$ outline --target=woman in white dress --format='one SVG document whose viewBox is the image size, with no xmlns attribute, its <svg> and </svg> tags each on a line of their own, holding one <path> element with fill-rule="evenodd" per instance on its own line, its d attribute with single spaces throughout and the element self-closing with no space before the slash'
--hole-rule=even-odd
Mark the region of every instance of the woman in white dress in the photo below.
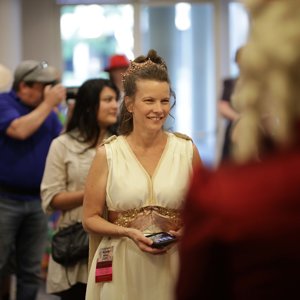
<svg viewBox="0 0 300 300">
<path fill-rule="evenodd" d="M 181 225 L 180 213 L 191 172 L 194 166 L 201 164 L 199 153 L 189 137 L 183 135 L 166 132 L 163 127 L 172 107 L 172 93 L 166 65 L 154 50 L 150 50 L 147 57 L 140 56 L 131 63 L 123 78 L 125 96 L 121 107 L 119 136 L 111 137 L 98 149 L 89 173 L 86 184 L 83 220 L 84 226 L 91 234 L 103 237 L 94 255 L 89 274 L 86 299 L 91 300 L 102 299 L 135 300 L 170 300 L 174 298 L 174 287 L 177 277 L 178 264 L 177 243 L 173 243 L 161 248 L 153 248 L 153 242 L 147 235 L 160 232 L 169 232 L 179 240 L 181 233 Z M 103 213 L 108 210 L 107 218 L 103 218 Z"/>
</svg>

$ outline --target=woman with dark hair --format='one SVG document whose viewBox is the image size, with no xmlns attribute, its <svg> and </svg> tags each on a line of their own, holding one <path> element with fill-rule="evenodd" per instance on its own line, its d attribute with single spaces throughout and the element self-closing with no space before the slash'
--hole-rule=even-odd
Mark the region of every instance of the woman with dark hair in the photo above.
<svg viewBox="0 0 300 300">
<path fill-rule="evenodd" d="M 54 140 L 49 151 L 41 187 L 42 203 L 44 212 L 51 213 L 58 210 L 62 212 L 58 225 L 61 228 L 67 227 L 77 222 L 81 222 L 85 179 L 92 160 L 95 154 L 97 145 L 112 134 L 112 126 L 117 122 L 118 102 L 119 92 L 117 88 L 111 81 L 104 79 L 90 79 L 83 83 L 79 89 L 76 98 L 74 110 L 63 134 Z M 47 292 L 58 295 L 63 299 L 84 299 L 85 295 L 87 276 L 87 260 L 80 261 L 74 265 L 68 267 L 67 272 L 65 267 L 56 262 L 50 256 L 49 267 L 47 277 Z"/>
<path fill-rule="evenodd" d="M 123 80 L 125 96 L 121 106 L 119 136 L 112 137 L 104 142 L 103 146 L 98 148 L 87 179 L 85 195 L 83 224 L 89 232 L 103 237 L 99 245 L 90 268 L 86 299 L 91 300 L 99 299 L 103 300 L 114 299 L 169 300 L 173 299 L 173 291 L 177 275 L 177 243 L 166 245 L 167 241 L 180 239 L 182 225 L 180 217 L 180 212 L 190 174 L 194 166 L 201 163 L 198 151 L 189 137 L 165 131 L 164 125 L 172 107 L 172 92 L 166 65 L 154 50 L 150 50 L 147 56 L 140 56 L 133 61 L 123 76 Z M 108 211 L 108 219 L 102 218 L 106 207 Z M 162 239 L 153 240 L 155 233 Z"/>
</svg>

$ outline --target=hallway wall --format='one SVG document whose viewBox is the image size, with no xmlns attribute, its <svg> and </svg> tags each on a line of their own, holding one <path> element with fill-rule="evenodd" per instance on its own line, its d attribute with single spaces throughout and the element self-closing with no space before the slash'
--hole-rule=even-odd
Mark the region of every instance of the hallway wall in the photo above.
<svg viewBox="0 0 300 300">
<path fill-rule="evenodd" d="M 57 5 L 55 0 L 22 0 L 22 22 L 23 26 L 22 30 L 23 42 L 23 46 L 22 59 L 29 59 L 46 60 L 50 64 L 60 68 L 62 67 L 61 49 L 60 42 L 60 6 Z"/>
<path fill-rule="evenodd" d="M 0 62 L 13 70 L 21 60 L 28 59 L 46 60 L 51 64 L 59 68 L 62 68 L 62 63 L 60 41 L 60 31 L 59 27 L 60 9 L 55 0 L 0 0 L 0 35 L 1 39 L 0 56 Z"/>
<path fill-rule="evenodd" d="M 16 65 L 22 58 L 22 53 L 21 20 L 21 9 L 20 0 L 0 0 L 0 35 L 1 39 L 0 56 L 0 63 L 11 69 L 14 69 Z"/>
</svg>

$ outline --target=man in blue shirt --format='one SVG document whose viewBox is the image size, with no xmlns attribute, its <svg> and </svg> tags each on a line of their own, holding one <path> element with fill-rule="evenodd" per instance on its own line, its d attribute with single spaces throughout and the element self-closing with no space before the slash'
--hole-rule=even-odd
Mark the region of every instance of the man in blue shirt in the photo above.
<svg viewBox="0 0 300 300">
<path fill-rule="evenodd" d="M 51 141 L 62 131 L 62 125 L 53 109 L 65 98 L 66 94 L 65 88 L 60 84 L 56 84 L 57 74 L 54 68 L 49 66 L 44 62 L 30 60 L 21 62 L 15 71 L 13 87 L 10 92 L 0 94 L 0 285 L 5 274 L 4 269 L 10 258 L 13 248 L 16 255 L 17 300 L 32 300 L 36 298 L 40 283 L 41 260 L 45 247 L 47 228 L 47 219 L 41 208 L 40 201 L 40 186 L 46 158 Z"/>
</svg>

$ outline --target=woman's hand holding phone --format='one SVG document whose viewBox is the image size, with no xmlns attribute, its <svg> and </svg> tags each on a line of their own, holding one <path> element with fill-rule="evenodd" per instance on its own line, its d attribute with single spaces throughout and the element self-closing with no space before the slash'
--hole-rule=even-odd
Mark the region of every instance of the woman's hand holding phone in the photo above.
<svg viewBox="0 0 300 300">
<path fill-rule="evenodd" d="M 152 247 L 158 249 L 162 249 L 169 245 L 173 243 L 178 240 L 177 239 L 176 236 L 169 234 L 171 233 L 163 232 L 158 232 L 160 233 L 156 233 L 149 235 L 147 235 L 153 242 L 151 246 Z"/>
<path fill-rule="evenodd" d="M 166 249 L 162 248 L 161 249 L 152 247 L 153 241 L 142 233 L 140 230 L 132 228 L 126 228 L 128 229 L 127 234 L 128 237 L 132 239 L 135 243 L 142 251 L 156 255 L 158 254 L 162 254 L 166 252 Z"/>
</svg>

